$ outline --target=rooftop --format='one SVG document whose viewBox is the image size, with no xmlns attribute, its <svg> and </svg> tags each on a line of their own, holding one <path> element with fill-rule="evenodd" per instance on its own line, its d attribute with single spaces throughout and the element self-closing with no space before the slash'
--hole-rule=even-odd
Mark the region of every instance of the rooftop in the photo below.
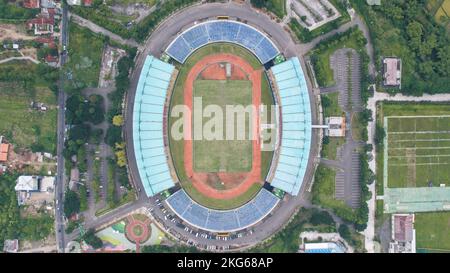
<svg viewBox="0 0 450 273">
<path fill-rule="evenodd" d="M 16 191 L 38 191 L 39 189 L 38 177 L 36 176 L 19 176 L 15 188 Z"/>
<path fill-rule="evenodd" d="M 383 62 L 384 64 L 384 84 L 390 86 L 395 86 L 400 85 L 401 74 L 400 63 L 400 59 L 396 58 L 392 58 L 390 57 L 388 58 L 384 58 Z"/>
</svg>

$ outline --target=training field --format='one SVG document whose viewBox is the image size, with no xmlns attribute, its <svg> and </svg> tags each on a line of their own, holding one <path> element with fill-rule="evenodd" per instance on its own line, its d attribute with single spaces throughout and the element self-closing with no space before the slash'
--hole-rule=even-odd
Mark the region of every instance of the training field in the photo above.
<svg viewBox="0 0 450 273">
<path fill-rule="evenodd" d="M 449 234 L 450 226 L 450 212 L 430 212 L 428 213 L 416 213 L 414 226 L 416 230 L 416 238 L 417 242 L 416 245 L 418 252 L 450 252 L 450 238 Z"/>
<path fill-rule="evenodd" d="M 251 170 L 252 164 L 252 143 L 249 139 L 248 131 L 249 123 L 249 114 L 245 118 L 245 128 L 241 128 L 246 131 L 246 136 L 245 140 L 225 140 L 226 127 L 225 116 L 225 111 L 226 105 L 241 105 L 246 106 L 252 104 L 252 85 L 250 81 L 246 80 L 196 80 L 194 83 L 194 97 L 202 97 L 202 104 L 203 110 L 210 105 L 215 105 L 220 106 L 224 113 L 223 132 L 223 140 L 194 140 L 193 144 L 194 160 L 194 171 L 199 172 L 247 172 Z M 203 125 L 204 125 L 212 118 L 203 118 Z M 196 110 L 194 105 L 194 112 Z"/>
<path fill-rule="evenodd" d="M 392 188 L 405 187 L 427 187 L 431 181 L 434 187 L 443 184 L 450 185 L 450 115 L 422 116 L 424 115 L 413 115 L 409 116 L 385 116 L 384 121 L 384 125 L 386 133 L 384 157 L 386 169 L 384 171 L 388 181 L 388 187 Z"/>
</svg>

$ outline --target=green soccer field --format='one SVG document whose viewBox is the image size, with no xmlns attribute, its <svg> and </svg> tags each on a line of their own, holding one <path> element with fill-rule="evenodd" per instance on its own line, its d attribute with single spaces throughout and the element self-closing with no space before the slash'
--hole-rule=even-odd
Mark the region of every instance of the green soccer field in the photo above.
<svg viewBox="0 0 450 273">
<path fill-rule="evenodd" d="M 450 224 L 450 212 L 430 212 L 428 213 L 416 213 L 414 226 L 416 230 L 416 246 L 418 251 L 425 252 L 450 252 L 450 238 L 449 234 Z"/>
<path fill-rule="evenodd" d="M 244 80 L 195 80 L 194 85 L 193 97 L 202 97 L 202 107 L 204 111 L 207 106 L 216 105 L 222 109 L 223 115 L 223 129 L 222 140 L 193 140 L 193 163 L 194 171 L 199 172 L 250 172 L 252 165 L 252 142 L 249 137 L 249 115 L 245 115 L 245 128 L 240 128 L 246 132 L 245 140 L 226 140 L 226 117 L 225 110 L 227 105 L 241 105 L 245 107 L 252 104 L 252 82 Z M 212 118 L 203 117 L 203 127 Z M 192 128 L 196 127 L 194 119 Z M 196 107 L 194 103 L 194 112 Z M 236 131 L 241 129 L 235 128 Z"/>
<path fill-rule="evenodd" d="M 435 186 L 442 184 L 450 185 L 450 116 L 419 116 L 391 116 L 386 118 L 387 122 L 387 165 L 388 185 L 390 188 L 403 187 L 426 187 L 431 183 Z"/>
</svg>

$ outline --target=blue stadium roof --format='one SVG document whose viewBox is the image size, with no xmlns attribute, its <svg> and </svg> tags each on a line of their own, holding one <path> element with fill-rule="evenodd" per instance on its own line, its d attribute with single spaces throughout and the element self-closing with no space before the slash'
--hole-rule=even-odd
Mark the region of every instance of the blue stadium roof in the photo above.
<svg viewBox="0 0 450 273">
<path fill-rule="evenodd" d="M 271 69 L 274 76 L 279 91 L 281 102 L 282 125 L 280 154 L 277 167 L 271 185 L 293 195 L 298 195 L 305 175 L 309 157 L 311 141 L 311 113 L 309 96 L 307 87 L 305 77 L 298 58 L 295 57 L 275 66 Z"/>
<path fill-rule="evenodd" d="M 214 21 L 209 21 L 197 24 L 186 30 L 181 34 L 170 44 L 166 50 L 167 54 L 179 62 L 184 63 L 187 58 L 197 49 L 210 43 L 219 42 L 228 42 L 237 44 L 246 48 L 255 54 L 260 61 L 264 64 L 276 57 L 279 53 L 279 51 L 271 40 L 265 35 L 255 28 L 246 24 L 239 22 L 227 20 L 216 20 Z"/>
<path fill-rule="evenodd" d="M 140 177 L 147 196 L 152 196 L 162 191 L 172 187 L 175 183 L 171 177 L 164 148 L 163 133 L 163 114 L 166 95 L 170 80 L 174 67 L 157 59 L 152 56 L 147 56 L 140 75 L 135 97 L 133 116 L 133 138 L 135 155 Z"/>
<path fill-rule="evenodd" d="M 270 213 L 280 200 L 266 189 L 262 188 L 255 198 L 242 206 L 238 208 L 230 210 L 218 210 L 210 209 L 199 204 L 192 200 L 183 189 L 178 191 L 165 200 L 167 203 L 176 214 L 187 223 L 198 228 L 214 232 L 230 232 L 243 229 L 257 223 Z"/>
</svg>

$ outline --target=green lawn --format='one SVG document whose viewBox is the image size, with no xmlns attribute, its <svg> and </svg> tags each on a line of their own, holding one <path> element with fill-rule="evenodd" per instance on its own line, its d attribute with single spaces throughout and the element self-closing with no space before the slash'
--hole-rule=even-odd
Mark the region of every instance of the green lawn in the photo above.
<svg viewBox="0 0 450 273">
<path fill-rule="evenodd" d="M 435 186 L 442 184 L 448 184 L 450 177 L 448 170 L 448 165 L 450 165 L 450 141 L 446 140 L 450 138 L 450 118 L 446 117 L 402 118 L 394 118 L 390 117 L 388 124 L 388 186 L 392 188 L 403 187 L 426 187 L 430 181 Z M 378 113 L 378 122 L 382 123 L 383 117 L 387 116 L 444 115 L 450 115 L 450 108 L 448 104 L 433 104 L 427 103 L 421 104 L 401 103 L 403 104 L 391 103 L 384 103 L 380 113 Z M 377 167 L 382 172 L 384 163 L 382 162 L 383 151 L 378 152 Z M 378 175 L 378 183 L 382 183 L 383 179 L 382 175 Z M 421 131 L 426 133 L 416 133 L 416 131 Z"/>
<path fill-rule="evenodd" d="M 173 163 L 177 173 L 178 178 L 186 192 L 196 201 L 208 207 L 220 209 L 225 209 L 237 207 L 245 203 L 257 193 L 261 187 L 261 184 L 255 184 L 244 194 L 234 199 L 228 200 L 218 200 L 205 197 L 194 188 L 187 177 L 184 167 L 184 142 L 175 140 L 169 136 L 169 145 Z M 179 72 L 171 97 L 170 110 L 176 105 L 183 104 L 183 99 L 184 85 L 187 75 L 193 66 L 200 60 L 206 56 L 219 53 L 230 53 L 241 57 L 247 61 L 253 68 L 258 69 L 263 68 L 258 59 L 250 52 L 244 48 L 236 45 L 225 43 L 213 43 L 198 50 L 191 55 L 183 65 L 177 65 Z M 272 104 L 271 91 L 266 77 L 263 77 L 261 96 L 262 102 Z M 263 179 L 267 174 L 273 152 L 262 152 L 262 164 L 261 169 L 267 173 L 262 173 Z M 169 118 L 169 129 L 177 118 Z"/>
<path fill-rule="evenodd" d="M 349 30 L 350 32 L 336 40 L 329 42 L 325 41 L 318 45 L 318 47 L 312 51 L 311 55 L 311 59 L 313 64 L 315 73 L 319 86 L 323 87 L 327 87 L 335 85 L 334 77 L 332 68 L 330 66 L 330 56 L 337 50 L 341 48 L 352 48 L 360 52 L 365 50 L 363 41 L 364 37 L 362 33 L 359 29 L 354 30 Z"/>
<path fill-rule="evenodd" d="M 56 98 L 53 92 L 46 87 L 42 86 L 34 86 L 34 89 L 25 90 L 22 86 L 16 83 L 0 83 L 0 114 L 1 118 L 0 127 L 0 134 L 6 136 L 7 140 L 22 148 L 31 148 L 32 144 L 42 145 L 44 151 L 56 153 L 56 129 L 57 119 Z M 30 109 L 30 104 L 32 101 L 43 102 L 50 108 L 45 112 Z"/>
<path fill-rule="evenodd" d="M 335 199 L 335 181 L 336 171 L 321 164 L 320 164 L 317 169 L 315 176 L 315 179 L 312 190 L 313 198 L 313 203 L 321 206 L 327 208 L 347 211 L 349 213 L 353 213 L 351 208 L 346 205 L 344 201 Z"/>
<path fill-rule="evenodd" d="M 351 123 L 352 135 L 353 139 L 356 141 L 364 141 L 364 136 L 366 128 L 367 127 L 364 127 L 361 121 L 361 118 L 360 113 L 354 113 L 352 117 Z"/>
<path fill-rule="evenodd" d="M 261 117 L 264 122 L 264 115 L 268 123 L 272 123 L 272 115 L 270 106 L 275 105 L 273 95 L 270 88 L 268 80 L 266 75 L 264 74 L 261 85 L 262 90 L 261 97 L 261 101 L 262 105 L 267 105 L 267 111 L 262 113 Z M 274 153 L 272 149 L 265 151 L 261 151 L 261 177 L 264 179 L 268 173 L 272 159 Z M 276 136 L 272 138 L 272 134 L 277 132 L 270 130 L 272 129 L 268 129 L 261 132 L 264 134 L 266 133 L 271 135 L 271 139 L 263 139 L 264 148 L 265 146 L 272 145 L 268 147 L 273 147 L 274 143 L 270 142 L 275 142 Z M 278 122 L 275 119 L 273 122 L 274 123 Z"/>
<path fill-rule="evenodd" d="M 103 38 L 87 29 L 78 26 L 73 23 L 69 23 L 69 34 L 70 40 L 68 48 L 69 60 L 65 67 L 65 72 L 71 74 L 66 82 L 66 86 L 68 90 L 78 90 L 87 87 L 98 87 L 98 82 L 104 43 Z"/>
<path fill-rule="evenodd" d="M 194 98 L 202 98 L 203 111 L 212 105 L 217 105 L 222 112 L 224 120 L 221 124 L 215 124 L 222 127 L 222 133 L 217 135 L 220 140 L 194 140 L 193 143 L 194 171 L 199 172 L 247 172 L 251 170 L 252 164 L 252 142 L 249 135 L 249 122 L 250 116 L 246 114 L 242 123 L 242 127 L 237 125 L 235 129 L 227 128 L 228 122 L 225 113 L 227 105 L 237 105 L 246 106 L 251 105 L 252 99 L 252 82 L 245 80 L 220 81 L 216 80 L 196 80 L 194 83 L 194 90 L 193 94 Z M 206 126 L 212 122 L 215 118 L 203 118 L 202 124 L 204 128 L 208 127 L 217 132 L 218 128 L 216 126 L 212 127 Z M 226 140 L 228 130 L 236 130 L 235 135 L 232 140 Z M 208 138 L 206 129 L 203 132 L 203 138 Z M 239 141 L 237 137 L 242 133 L 243 138 Z M 194 117 L 193 129 L 195 130 L 196 126 Z M 197 110 L 194 103 L 193 112 Z M 233 125 L 238 121 L 237 116 Z"/>
<path fill-rule="evenodd" d="M 267 2 L 269 3 L 270 7 L 269 9 L 274 13 L 280 18 L 283 18 L 286 14 L 286 0 L 268 0 Z"/>
<path fill-rule="evenodd" d="M 322 94 L 321 96 L 323 115 L 324 118 L 334 116 L 343 116 L 343 111 L 339 105 L 338 100 L 339 92 L 334 92 L 336 93 Z M 327 144 L 323 144 L 321 152 L 321 157 L 333 160 L 336 160 L 337 156 L 336 152 L 339 147 L 345 144 L 345 139 L 341 137 L 328 137 L 329 142 Z"/>
<path fill-rule="evenodd" d="M 432 212 L 428 213 L 415 213 L 415 222 L 414 226 L 416 230 L 416 245 L 417 249 L 426 249 L 432 252 L 450 251 L 450 212 Z"/>
<path fill-rule="evenodd" d="M 321 152 L 321 157 L 326 158 L 332 160 L 336 160 L 337 158 L 337 149 L 343 145 L 345 144 L 345 138 L 341 137 L 329 137 L 329 141 L 327 144 L 323 144 Z"/>
<path fill-rule="evenodd" d="M 339 105 L 338 100 L 339 96 L 339 92 L 333 92 L 335 93 L 323 94 L 321 96 L 323 112 L 324 117 L 337 116 L 341 116 L 343 115 L 343 111 Z"/>
</svg>

